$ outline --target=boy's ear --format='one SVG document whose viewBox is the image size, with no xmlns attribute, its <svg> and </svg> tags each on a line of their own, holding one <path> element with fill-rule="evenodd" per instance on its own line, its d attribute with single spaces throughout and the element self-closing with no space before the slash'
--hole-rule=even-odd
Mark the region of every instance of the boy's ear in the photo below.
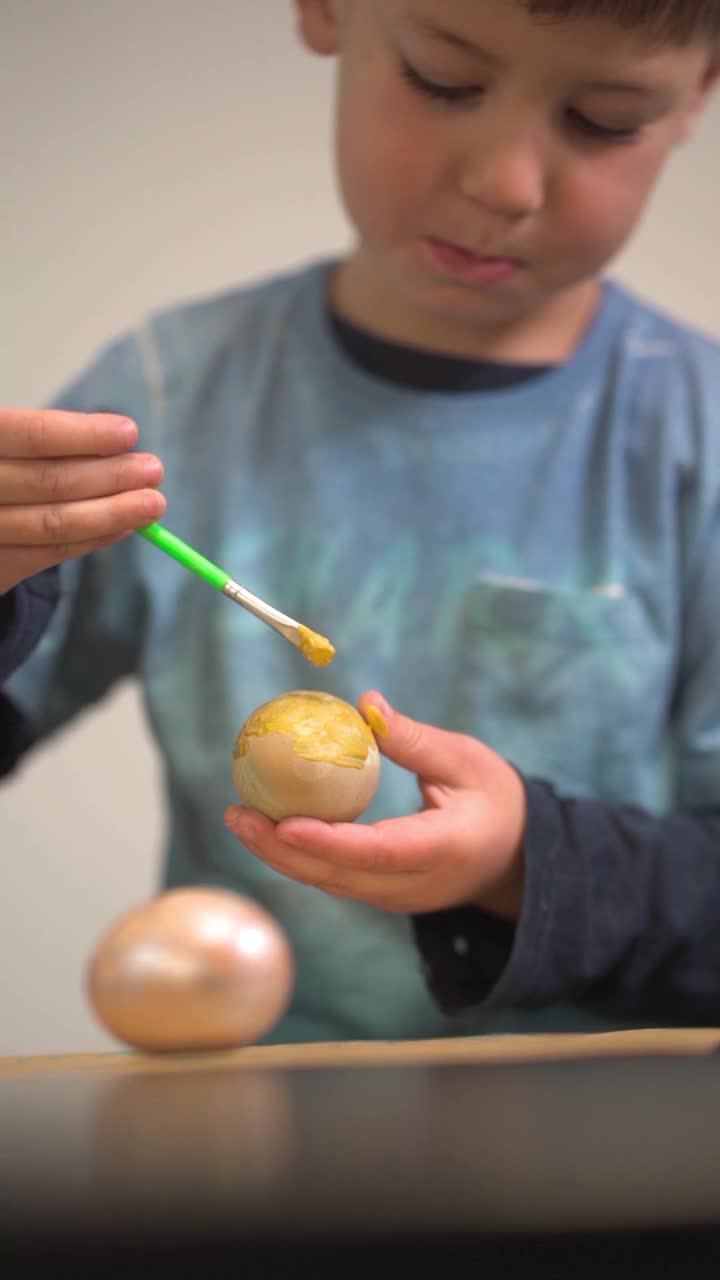
<svg viewBox="0 0 720 1280">
<path fill-rule="evenodd" d="M 337 52 L 338 48 L 339 5 L 337 0 L 294 0 L 301 34 L 305 44 L 314 54 L 331 55 Z"/>
</svg>

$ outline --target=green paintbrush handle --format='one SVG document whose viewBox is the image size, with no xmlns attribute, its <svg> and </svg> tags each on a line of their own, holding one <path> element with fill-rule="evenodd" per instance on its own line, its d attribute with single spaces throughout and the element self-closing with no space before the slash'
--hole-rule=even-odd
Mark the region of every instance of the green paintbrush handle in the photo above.
<svg viewBox="0 0 720 1280">
<path fill-rule="evenodd" d="M 158 523 L 153 523 L 136 531 L 143 537 L 218 590 L 223 591 L 230 579 L 230 575 L 208 560 Z"/>
<path fill-rule="evenodd" d="M 324 666 L 333 659 L 335 650 L 328 640 L 272 607 L 239 584 L 228 574 L 156 522 L 136 530 L 140 535 L 236 603 L 270 626 L 302 652 L 305 657 L 316 665 Z"/>
</svg>

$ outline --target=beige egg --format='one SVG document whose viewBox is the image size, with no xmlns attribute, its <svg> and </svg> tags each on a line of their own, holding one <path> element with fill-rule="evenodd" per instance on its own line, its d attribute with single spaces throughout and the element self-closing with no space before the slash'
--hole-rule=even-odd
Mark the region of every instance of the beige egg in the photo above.
<svg viewBox="0 0 720 1280">
<path fill-rule="evenodd" d="M 272 1029 L 290 1005 L 296 971 L 289 941 L 281 925 L 258 903 L 229 891 L 212 888 L 182 888 L 171 890 L 120 917 L 101 938 L 87 966 L 86 989 L 93 1012 L 111 1035 L 135 1048 L 150 1051 L 186 1051 L 232 1048 L 256 1042 Z"/>
<path fill-rule="evenodd" d="M 242 802 L 276 821 L 289 816 L 314 817 L 328 822 L 353 821 L 366 810 L 376 792 L 380 776 L 380 755 L 373 732 L 356 708 L 342 699 L 323 692 L 300 690 L 284 694 L 261 705 L 249 716 L 236 738 L 232 764 L 233 782 Z"/>
</svg>

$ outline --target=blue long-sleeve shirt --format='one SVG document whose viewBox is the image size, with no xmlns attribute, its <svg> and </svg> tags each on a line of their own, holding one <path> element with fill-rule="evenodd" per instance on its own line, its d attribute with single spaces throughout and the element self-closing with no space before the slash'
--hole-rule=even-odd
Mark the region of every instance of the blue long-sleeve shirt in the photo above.
<svg viewBox="0 0 720 1280">
<path fill-rule="evenodd" d="M 431 391 L 376 377 L 348 358 L 329 326 L 323 297 L 327 263 L 261 285 L 165 312 L 110 348 L 57 402 L 62 408 L 122 410 L 139 422 L 143 446 L 160 454 L 166 466 L 167 525 L 265 599 L 333 639 L 339 655 L 328 669 L 310 669 L 295 650 L 137 538 L 64 568 L 65 591 L 52 626 L 6 690 L 33 737 L 50 733 L 128 674 L 141 679 L 149 723 L 166 765 L 169 830 L 165 883 L 217 882 L 258 897 L 288 930 L 299 970 L 294 1004 L 271 1038 L 398 1037 L 555 1027 L 591 1028 L 647 1020 L 702 1021 L 720 987 L 720 963 L 713 955 L 720 757 L 720 542 L 720 349 L 608 283 L 595 322 L 571 362 L 506 388 Z M 252 709 L 268 697 L 298 686 L 324 688 L 353 702 L 364 688 L 379 686 L 396 706 L 416 718 L 480 737 L 510 760 L 527 780 L 530 814 L 526 906 L 515 930 L 477 912 L 408 921 L 290 883 L 246 855 L 218 818 L 232 796 L 228 765 L 236 731 Z M 385 760 L 378 794 L 362 821 L 409 812 L 418 805 L 415 780 Z M 441 970 L 455 955 L 453 989 L 438 999 Z M 431 971 L 424 981 L 413 938 L 420 938 Z"/>
</svg>

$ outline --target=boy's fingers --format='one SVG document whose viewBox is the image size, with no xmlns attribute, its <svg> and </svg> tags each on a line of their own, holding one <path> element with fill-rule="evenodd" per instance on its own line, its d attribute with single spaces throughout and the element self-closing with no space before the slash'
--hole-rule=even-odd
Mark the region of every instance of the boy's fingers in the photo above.
<svg viewBox="0 0 720 1280">
<path fill-rule="evenodd" d="M 161 517 L 167 507 L 163 495 L 154 490 L 138 490 L 111 497 L 80 502 L 33 506 L 0 507 L 0 546 L 20 548 L 40 547 L 53 548 L 60 558 L 68 554 L 75 554 L 75 544 L 90 542 L 114 536 L 142 526 Z"/>
<path fill-rule="evenodd" d="M 385 756 L 425 780 L 452 787 L 478 786 L 481 781 L 484 748 L 482 744 L 464 735 L 444 730 L 410 718 L 393 709 L 378 691 L 370 691 L 362 695 L 358 703 L 359 710 L 374 730 L 378 745 Z"/>
<path fill-rule="evenodd" d="M 233 806 L 226 812 L 226 824 L 239 836 L 289 866 L 295 851 L 300 855 L 320 859 L 328 866 L 343 870 L 383 875 L 394 874 L 418 874 L 433 869 L 437 863 L 439 849 L 447 858 L 467 840 L 467 821 L 463 812 L 427 810 L 400 818 L 388 819 L 375 824 L 329 824 L 308 818 L 287 818 L 275 826 L 261 815 L 242 806 Z"/>
<path fill-rule="evenodd" d="M 159 459 L 147 454 L 129 453 L 109 458 L 55 458 L 40 460 L 0 460 L 0 506 L 65 502 L 111 496 L 122 492 L 159 484 L 163 477 L 163 469 Z"/>
<path fill-rule="evenodd" d="M 0 547 L 0 558 L 7 581 L 0 575 L 0 593 L 54 565 L 95 552 L 119 542 L 132 535 L 132 531 L 126 531 L 112 536 L 53 550 L 53 554 L 48 554 L 48 548 L 24 549 Z"/>
<path fill-rule="evenodd" d="M 54 458 L 92 456 L 107 456 L 129 450 L 137 443 L 138 431 L 136 424 L 121 415 L 107 414 L 89 414 L 47 409 L 0 408 L 0 457 L 22 459 Z"/>
</svg>

